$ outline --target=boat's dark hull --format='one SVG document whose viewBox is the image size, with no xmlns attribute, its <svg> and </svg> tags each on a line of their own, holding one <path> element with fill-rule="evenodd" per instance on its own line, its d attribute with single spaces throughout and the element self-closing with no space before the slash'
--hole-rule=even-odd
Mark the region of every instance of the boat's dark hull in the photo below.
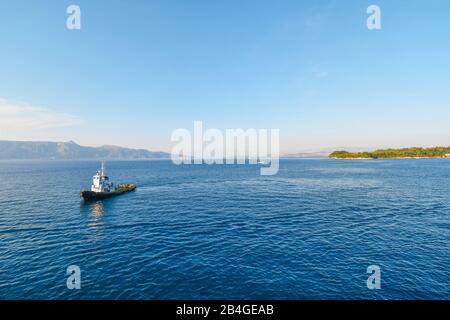
<svg viewBox="0 0 450 320">
<path fill-rule="evenodd" d="M 137 186 L 133 185 L 122 189 L 110 192 L 101 192 L 85 191 L 81 191 L 80 194 L 81 198 L 85 200 L 99 200 L 108 198 L 120 195 L 129 192 L 133 191 L 137 188 L 135 187 Z"/>
</svg>

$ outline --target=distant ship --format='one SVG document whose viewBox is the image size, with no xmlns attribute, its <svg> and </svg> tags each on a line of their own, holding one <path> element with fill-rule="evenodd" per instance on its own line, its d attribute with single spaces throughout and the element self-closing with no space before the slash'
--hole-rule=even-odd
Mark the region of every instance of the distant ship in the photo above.
<svg viewBox="0 0 450 320">
<path fill-rule="evenodd" d="M 114 183 L 110 181 L 106 173 L 104 161 L 103 160 L 101 164 L 101 168 L 93 178 L 92 184 L 91 186 L 91 190 L 84 190 L 80 192 L 81 198 L 85 200 L 93 200 L 102 199 L 126 193 L 127 192 L 133 191 L 137 188 L 135 184 L 120 184 L 114 187 Z"/>
</svg>

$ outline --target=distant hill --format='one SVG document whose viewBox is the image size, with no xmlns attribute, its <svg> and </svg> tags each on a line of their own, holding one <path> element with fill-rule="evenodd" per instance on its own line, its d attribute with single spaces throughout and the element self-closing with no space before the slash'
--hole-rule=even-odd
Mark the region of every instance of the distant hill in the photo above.
<svg viewBox="0 0 450 320">
<path fill-rule="evenodd" d="M 331 152 L 324 152 L 318 151 L 316 152 L 302 152 L 291 154 L 286 154 L 282 155 L 282 158 L 321 158 L 328 157 L 330 153 Z"/>
<path fill-rule="evenodd" d="M 20 160 L 43 159 L 65 159 L 69 160 L 82 159 L 121 159 L 125 160 L 130 159 L 154 159 L 169 158 L 170 154 L 163 152 L 155 152 L 142 149 L 136 149 L 124 148 L 116 146 L 111 146 L 91 147 L 81 146 L 72 141 L 68 142 L 36 142 L 14 141 L 8 141 L 0 140 L 0 160 Z"/>
<path fill-rule="evenodd" d="M 363 150 L 363 148 L 351 147 L 343 147 L 339 148 L 328 148 L 316 149 L 302 150 L 296 153 L 285 154 L 281 157 L 286 158 L 316 158 L 329 157 L 329 155 L 337 149 L 342 150 L 353 151 L 355 152 Z"/>
</svg>

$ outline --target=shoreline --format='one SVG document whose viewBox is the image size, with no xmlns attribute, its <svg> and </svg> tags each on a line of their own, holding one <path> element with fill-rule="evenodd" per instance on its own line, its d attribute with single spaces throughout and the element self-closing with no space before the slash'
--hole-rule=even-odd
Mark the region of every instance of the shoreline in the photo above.
<svg viewBox="0 0 450 320">
<path fill-rule="evenodd" d="M 425 159 L 450 159 L 450 157 L 389 157 L 381 158 L 383 157 L 377 158 L 346 158 L 330 157 L 330 159 L 337 160 L 385 160 L 392 159 L 396 160 L 409 159 L 418 159 L 416 160 Z"/>
</svg>

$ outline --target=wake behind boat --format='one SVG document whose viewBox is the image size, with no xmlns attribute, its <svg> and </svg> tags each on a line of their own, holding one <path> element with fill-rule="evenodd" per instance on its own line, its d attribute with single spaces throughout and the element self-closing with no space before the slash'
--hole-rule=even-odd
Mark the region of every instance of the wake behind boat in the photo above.
<svg viewBox="0 0 450 320">
<path fill-rule="evenodd" d="M 84 190 L 80 192 L 81 198 L 85 200 L 95 200 L 107 198 L 114 196 L 123 194 L 127 192 L 133 191 L 137 188 L 135 184 L 120 184 L 114 187 L 114 183 L 110 181 L 106 173 L 104 162 L 102 160 L 101 168 L 93 178 L 91 190 Z"/>
</svg>

